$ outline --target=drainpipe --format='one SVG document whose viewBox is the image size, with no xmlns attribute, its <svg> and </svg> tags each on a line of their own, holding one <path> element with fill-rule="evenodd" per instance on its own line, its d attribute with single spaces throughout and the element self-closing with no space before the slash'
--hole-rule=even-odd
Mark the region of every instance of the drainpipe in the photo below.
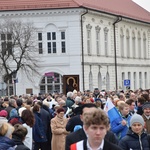
<svg viewBox="0 0 150 150">
<path fill-rule="evenodd" d="M 86 12 L 81 15 L 81 38 L 82 52 L 82 76 L 83 88 L 83 92 L 85 90 L 85 86 L 84 77 L 84 50 L 83 39 L 84 41 L 83 36 L 83 16 L 88 13 L 88 11 L 86 8 Z"/>
<path fill-rule="evenodd" d="M 114 31 L 114 49 L 115 63 L 115 75 L 116 87 L 116 91 L 118 91 L 118 85 L 117 72 L 117 60 L 116 47 L 116 31 L 115 30 L 116 26 L 115 26 L 118 22 L 122 21 L 122 17 L 120 16 L 118 16 L 116 21 L 113 23 Z"/>
</svg>

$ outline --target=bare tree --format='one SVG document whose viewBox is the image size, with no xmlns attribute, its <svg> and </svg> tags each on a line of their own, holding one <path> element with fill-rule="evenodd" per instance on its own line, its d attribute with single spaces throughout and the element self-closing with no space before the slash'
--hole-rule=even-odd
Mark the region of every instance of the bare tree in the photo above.
<svg viewBox="0 0 150 150">
<path fill-rule="evenodd" d="M 39 61 L 37 57 L 36 57 L 38 53 L 37 51 L 36 44 L 36 38 L 35 33 L 36 35 L 36 29 L 33 25 L 32 23 L 24 23 L 20 21 L 5 20 L 1 23 L 0 24 L 0 40 L 1 38 L 0 47 L 0 69 L 2 70 L 4 83 L 5 81 L 7 83 L 8 80 L 11 79 L 13 74 L 18 72 L 20 70 L 24 71 L 28 78 L 28 79 L 32 80 L 33 73 L 35 73 L 39 74 L 39 72 L 37 71 L 39 67 L 38 63 Z"/>
</svg>

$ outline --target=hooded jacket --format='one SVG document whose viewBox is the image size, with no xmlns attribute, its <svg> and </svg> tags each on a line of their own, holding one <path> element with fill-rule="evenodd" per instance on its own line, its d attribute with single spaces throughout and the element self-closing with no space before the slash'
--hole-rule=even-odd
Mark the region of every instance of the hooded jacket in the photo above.
<svg viewBox="0 0 150 150">
<path fill-rule="evenodd" d="M 24 145 L 20 138 L 14 135 L 13 136 L 13 140 L 16 145 L 17 145 L 15 149 L 16 150 L 31 150 L 29 148 Z"/>
<path fill-rule="evenodd" d="M 144 132 L 140 135 L 137 134 L 132 131 L 131 128 L 130 128 L 126 136 L 119 141 L 119 147 L 120 147 L 124 150 L 131 150 L 129 149 L 136 150 L 150 150 L 150 142 L 148 142 L 148 137 L 146 133 Z"/>
</svg>

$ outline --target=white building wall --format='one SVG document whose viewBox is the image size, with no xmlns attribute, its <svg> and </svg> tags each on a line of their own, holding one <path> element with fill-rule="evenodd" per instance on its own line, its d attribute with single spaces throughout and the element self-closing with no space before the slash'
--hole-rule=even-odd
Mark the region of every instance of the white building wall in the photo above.
<svg viewBox="0 0 150 150">
<path fill-rule="evenodd" d="M 0 20 L 2 21 L 5 18 L 9 18 L 13 19 L 20 20 L 20 19 L 25 22 L 33 22 L 34 26 L 36 27 L 38 31 L 36 32 L 42 32 L 43 36 L 43 54 L 39 54 L 40 67 L 39 70 L 41 76 L 33 76 L 34 82 L 28 81 L 25 74 L 22 74 L 21 69 L 18 73 L 18 83 L 16 84 L 17 94 L 21 94 L 26 93 L 26 89 L 31 88 L 35 94 L 39 93 L 39 85 L 41 81 L 42 77 L 47 72 L 56 72 L 62 75 L 73 74 L 80 75 L 80 79 L 82 75 L 81 56 L 81 37 L 80 16 L 80 10 L 71 9 L 65 10 L 66 9 L 62 10 L 43 10 L 29 11 L 23 12 L 25 11 L 2 12 L 0 14 L 2 16 Z M 57 36 L 57 38 L 60 38 L 60 32 L 62 31 L 66 31 L 66 52 L 67 53 L 63 54 L 60 52 L 60 44 L 58 41 L 57 46 L 57 54 L 48 54 L 46 44 L 47 31 L 54 31 L 52 30 L 56 30 Z M 80 83 L 81 89 L 82 82 Z M 37 37 L 34 39 L 37 40 Z M 82 81 L 81 79 L 79 80 Z"/>
<path fill-rule="evenodd" d="M 137 88 L 141 88 L 139 86 L 139 72 L 142 72 L 142 88 L 145 88 L 144 81 L 144 72 L 149 72 L 150 65 L 149 53 L 150 49 L 149 38 L 149 27 L 150 25 L 126 19 L 122 19 L 122 21 L 116 24 L 116 42 L 117 64 L 117 73 L 118 85 L 118 89 L 123 88 L 125 89 L 125 87 L 122 87 L 122 72 L 126 73 L 125 74 L 125 79 L 128 79 L 128 72 L 132 73 L 131 74 L 131 89 L 134 88 L 133 75 L 135 71 L 137 75 Z M 107 70 L 110 76 L 110 90 L 115 90 L 115 76 L 114 55 L 114 38 L 113 23 L 117 18 L 113 16 L 99 14 L 97 13 L 89 12 L 89 14 L 85 16 L 84 27 L 84 33 L 85 31 L 84 38 L 85 42 L 84 43 L 85 61 L 86 65 L 90 65 L 92 67 L 90 68 L 95 68 L 99 66 L 101 66 L 101 72 L 103 77 L 106 76 Z M 89 56 L 87 52 L 87 45 L 86 36 L 87 38 L 86 31 L 86 25 L 89 24 L 93 27 L 91 28 L 92 38 L 92 54 Z M 97 56 L 96 52 L 95 35 L 95 26 L 100 26 L 100 35 L 101 55 Z M 105 55 L 104 38 L 104 28 L 108 28 L 108 43 L 109 41 L 108 48 L 108 54 L 107 58 Z M 124 57 L 121 57 L 120 42 L 120 28 L 123 28 L 124 36 Z M 132 43 L 132 33 L 133 29 L 135 31 L 136 41 L 136 58 L 133 58 Z M 146 44 L 147 52 L 147 59 L 144 59 L 143 46 L 143 35 L 144 31 L 146 33 L 146 37 L 147 45 Z M 140 30 L 141 36 L 141 59 L 138 58 L 138 40 L 137 35 Z M 130 55 L 128 59 L 127 55 L 127 47 L 126 34 L 126 30 L 127 30 L 129 31 Z M 97 80 L 97 76 L 93 76 L 93 82 L 94 88 L 98 86 L 95 81 Z M 93 69 L 92 73 L 97 75 L 97 70 Z M 87 69 L 85 69 L 85 74 L 89 73 Z M 148 87 L 150 87 L 149 80 L 149 76 L 148 79 Z M 106 89 L 105 85 L 103 85 L 102 89 Z"/>
<path fill-rule="evenodd" d="M 35 81 L 32 83 L 26 79 L 26 75 L 21 72 L 22 71 L 18 72 L 17 94 L 21 94 L 26 93 L 26 88 L 32 88 L 34 93 L 39 93 L 39 85 L 41 81 L 43 75 L 47 72 L 56 72 L 62 75 L 73 74 L 79 75 L 80 81 L 80 90 L 83 91 L 82 66 L 82 56 L 81 22 L 81 15 L 84 11 L 81 9 L 63 9 L 59 10 L 46 10 L 24 11 L 18 11 L 0 12 L 0 22 L 5 18 L 20 19 L 25 22 L 33 22 L 38 31 L 43 33 L 43 46 L 44 50 L 43 54 L 39 54 L 40 67 L 39 69 L 41 76 L 33 76 Z M 114 45 L 114 35 L 113 24 L 117 18 L 117 17 L 105 14 L 99 12 L 89 11 L 83 18 L 83 48 L 84 54 L 84 79 L 85 89 L 89 89 L 89 74 L 91 70 L 93 78 L 93 88 L 98 87 L 98 73 L 100 69 L 102 77 L 102 89 L 106 89 L 106 75 L 108 71 L 110 80 L 110 90 L 115 90 L 115 72 Z M 127 19 L 122 18 L 122 21 L 116 24 L 116 43 L 117 63 L 117 67 L 118 89 L 122 88 L 122 72 L 125 72 L 125 77 L 127 77 L 127 73 L 131 71 L 131 90 L 134 86 L 133 77 L 133 73 L 136 72 L 137 76 L 137 86 L 139 89 L 139 72 L 142 71 L 142 79 L 144 76 L 144 72 L 147 72 L 148 80 L 148 87 L 150 87 L 150 83 L 149 79 L 150 69 L 150 25 Z M 66 53 L 62 54 L 60 51 L 60 45 L 59 41 L 57 46 L 58 50 L 57 54 L 48 54 L 46 47 L 46 32 L 50 30 L 56 30 L 59 39 L 60 32 L 66 30 Z M 141 59 L 137 58 L 133 58 L 132 51 L 132 33 L 133 29 L 135 31 L 136 41 L 136 53 L 138 57 L 138 42 L 137 36 L 139 30 L 141 33 Z M 92 49 L 91 55 L 88 55 L 87 48 L 87 30 L 86 26 L 89 24 L 92 26 L 91 31 L 91 43 Z M 96 33 L 95 29 L 96 25 L 100 27 L 100 55 L 97 55 L 96 46 Z M 143 59 L 143 51 L 142 40 L 143 32 L 147 33 L 146 34 L 147 44 L 147 59 Z M 122 28 L 124 33 L 124 57 L 121 57 L 120 42 L 120 28 Z M 105 56 L 104 33 L 104 28 L 108 28 L 108 56 Z M 130 40 L 130 56 L 131 57 L 127 58 L 126 41 L 126 32 L 127 28 L 129 30 Z"/>
</svg>

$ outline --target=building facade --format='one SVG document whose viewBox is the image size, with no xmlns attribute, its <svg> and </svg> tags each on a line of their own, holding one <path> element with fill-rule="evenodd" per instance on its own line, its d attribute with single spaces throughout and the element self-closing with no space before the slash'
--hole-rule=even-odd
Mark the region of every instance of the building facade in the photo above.
<svg viewBox="0 0 150 150">
<path fill-rule="evenodd" d="M 95 8 L 89 9 L 88 7 L 62 8 L 57 8 L 53 9 L 50 8 L 46 9 L 31 9 L 27 10 L 23 9 L 15 10 L 6 10 L 0 12 L 0 22 L 5 19 L 20 20 L 23 22 L 32 22 L 37 30 L 35 40 L 37 44 L 37 54 L 36 56 L 39 60 L 39 69 L 40 75 L 33 75 L 33 79 L 32 83 L 20 69 L 17 73 L 17 82 L 14 84 L 11 80 L 8 86 L 7 93 L 12 95 L 15 87 L 17 95 L 23 94 L 52 93 L 56 91 L 67 93 L 68 83 L 72 84 L 73 89 L 81 90 L 82 91 L 88 89 L 92 90 L 97 87 L 100 89 L 112 90 L 127 89 L 124 85 L 124 80 L 126 79 L 130 80 L 130 89 L 134 90 L 139 88 L 148 89 L 150 85 L 150 24 L 148 21 L 150 17 L 145 21 L 132 17 L 121 16 L 120 14 L 107 13 Z M 12 68 L 15 68 L 12 61 Z"/>
</svg>

